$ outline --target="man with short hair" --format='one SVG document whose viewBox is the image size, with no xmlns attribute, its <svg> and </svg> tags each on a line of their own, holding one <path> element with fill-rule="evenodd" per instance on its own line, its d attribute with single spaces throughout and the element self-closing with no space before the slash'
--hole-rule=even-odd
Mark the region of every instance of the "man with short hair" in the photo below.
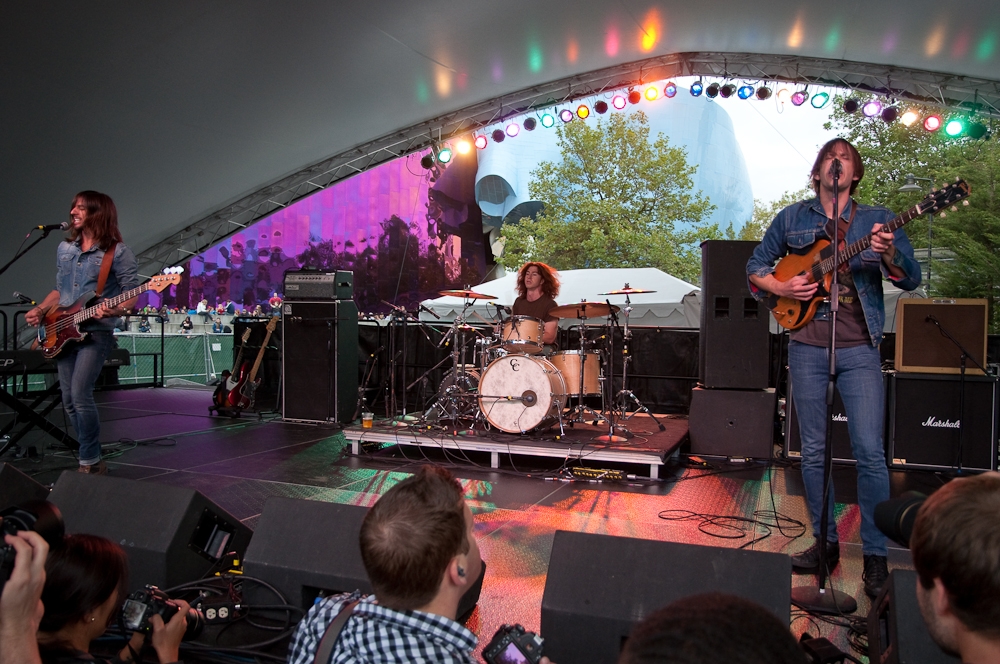
<svg viewBox="0 0 1000 664">
<path fill-rule="evenodd" d="M 960 657 L 965 664 L 1000 664 L 1000 510 L 1000 473 L 991 472 L 965 479 L 957 479 L 939 489 L 926 500 L 919 510 L 910 540 L 914 564 L 918 574 L 917 597 L 921 611 L 933 639 L 946 651 Z"/>
</svg>

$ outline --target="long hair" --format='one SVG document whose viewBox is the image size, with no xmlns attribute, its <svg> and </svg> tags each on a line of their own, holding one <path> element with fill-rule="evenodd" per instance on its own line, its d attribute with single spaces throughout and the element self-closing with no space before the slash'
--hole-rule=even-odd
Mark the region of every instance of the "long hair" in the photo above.
<svg viewBox="0 0 1000 664">
<path fill-rule="evenodd" d="M 864 166 L 859 152 L 850 142 L 845 139 L 839 137 L 830 140 L 822 146 L 813 165 L 810 177 L 814 190 L 818 196 L 820 184 L 817 178 L 820 174 L 823 161 L 830 152 L 839 144 L 847 146 L 853 165 L 853 172 L 857 179 L 851 181 L 850 188 L 850 194 L 853 195 L 858 185 L 863 178 L 864 174 Z"/>
<path fill-rule="evenodd" d="M 555 269 L 541 262 L 528 262 L 523 265 L 518 274 L 516 287 L 518 294 L 522 297 L 526 297 L 527 291 L 525 284 L 525 275 L 528 269 L 533 266 L 538 268 L 542 281 L 541 289 L 544 295 L 553 299 L 558 296 L 560 289 L 560 282 Z"/>
<path fill-rule="evenodd" d="M 119 545 L 105 538 L 86 534 L 66 536 L 60 545 L 50 550 L 46 563 L 46 577 L 42 598 L 45 609 L 39 628 L 43 632 L 54 633 L 66 626 L 83 621 L 87 613 L 104 604 L 112 594 L 117 593 L 119 603 L 123 600 L 127 586 L 128 567 L 126 554 Z"/>
<path fill-rule="evenodd" d="M 75 197 L 71 209 L 76 206 L 78 202 L 82 202 L 87 209 L 87 216 L 81 229 L 71 228 L 68 235 L 67 241 L 72 242 L 78 241 L 84 229 L 88 230 L 93 237 L 97 246 L 103 250 L 107 250 L 113 242 L 122 243 L 123 239 L 118 228 L 118 218 L 116 206 L 111 198 L 105 194 L 90 190 L 79 192 Z"/>
</svg>

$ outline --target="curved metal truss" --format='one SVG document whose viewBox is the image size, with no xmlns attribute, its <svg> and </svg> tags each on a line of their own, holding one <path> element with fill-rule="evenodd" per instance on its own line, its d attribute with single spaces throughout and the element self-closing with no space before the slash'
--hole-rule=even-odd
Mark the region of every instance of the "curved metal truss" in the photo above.
<svg viewBox="0 0 1000 664">
<path fill-rule="evenodd" d="M 206 250 L 219 241 L 275 211 L 339 181 L 390 160 L 435 146 L 441 142 L 525 113 L 627 87 L 682 76 L 700 76 L 753 81 L 768 81 L 833 86 L 879 94 L 887 97 L 1000 118 L 1000 81 L 891 66 L 785 55 L 695 52 L 667 55 L 585 73 L 528 88 L 475 104 L 385 135 L 322 160 L 259 189 L 193 223 L 137 255 L 140 274 L 150 275 Z"/>
</svg>

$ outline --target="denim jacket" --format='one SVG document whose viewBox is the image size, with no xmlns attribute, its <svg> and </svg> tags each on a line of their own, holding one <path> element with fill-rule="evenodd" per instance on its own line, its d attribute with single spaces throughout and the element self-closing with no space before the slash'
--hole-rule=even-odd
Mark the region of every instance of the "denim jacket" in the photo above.
<svg viewBox="0 0 1000 664">
<path fill-rule="evenodd" d="M 84 294 L 96 290 L 102 262 L 105 252 L 95 245 L 86 252 L 82 252 L 79 242 L 61 241 L 57 250 L 57 263 L 56 288 L 60 294 L 59 305 L 64 307 L 71 305 Z M 133 253 L 124 243 L 118 243 L 110 272 L 105 285 L 103 295 L 104 299 L 115 296 L 138 286 L 137 262 Z M 80 328 L 87 331 L 114 329 L 119 319 L 114 317 L 86 321 Z"/>
<path fill-rule="evenodd" d="M 907 291 L 916 289 L 920 284 L 921 274 L 920 267 L 913 255 L 913 247 L 901 227 L 895 231 L 893 243 L 896 249 L 892 263 L 902 268 L 904 276 L 900 278 L 890 276 L 881 256 L 869 247 L 850 259 L 849 263 L 865 317 L 872 345 L 877 346 L 882 342 L 885 320 L 882 281 L 883 277 L 889 278 L 897 287 Z M 748 275 L 765 276 L 774 272 L 774 264 L 788 253 L 806 254 L 817 239 L 830 239 L 826 232 L 827 218 L 818 198 L 792 204 L 779 212 L 766 232 L 762 241 L 755 250 L 746 267 Z M 896 216 L 888 209 L 857 204 L 852 200 L 852 205 L 857 205 L 856 215 L 847 232 L 846 243 L 850 244 L 869 234 L 875 223 L 886 223 Z M 825 301 L 818 305 L 814 320 L 826 320 L 829 316 L 829 303 Z M 767 294 L 749 282 L 750 291 L 759 300 Z M 851 205 L 840 214 L 845 219 L 850 219 Z"/>
</svg>

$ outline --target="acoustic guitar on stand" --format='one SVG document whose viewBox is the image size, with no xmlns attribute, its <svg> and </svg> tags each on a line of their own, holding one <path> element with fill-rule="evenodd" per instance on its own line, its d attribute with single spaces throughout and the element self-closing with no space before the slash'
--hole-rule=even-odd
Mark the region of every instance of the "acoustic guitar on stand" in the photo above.
<svg viewBox="0 0 1000 664">
<path fill-rule="evenodd" d="M 786 329 L 795 330 L 805 326 L 813 317 L 819 303 L 828 297 L 835 262 L 830 240 L 821 239 L 816 241 L 805 254 L 788 254 L 777 263 L 773 275 L 778 281 L 785 282 L 799 275 L 808 275 L 808 283 L 820 283 L 814 297 L 808 301 L 768 294 L 763 301 L 778 324 Z M 933 191 L 919 204 L 882 226 L 878 231 L 892 233 L 913 219 L 925 214 L 933 214 L 969 196 L 970 188 L 965 181 L 960 180 L 939 190 Z M 842 265 L 871 245 L 870 234 L 840 249 L 837 263 Z M 967 199 L 963 204 L 968 205 Z"/>
</svg>

